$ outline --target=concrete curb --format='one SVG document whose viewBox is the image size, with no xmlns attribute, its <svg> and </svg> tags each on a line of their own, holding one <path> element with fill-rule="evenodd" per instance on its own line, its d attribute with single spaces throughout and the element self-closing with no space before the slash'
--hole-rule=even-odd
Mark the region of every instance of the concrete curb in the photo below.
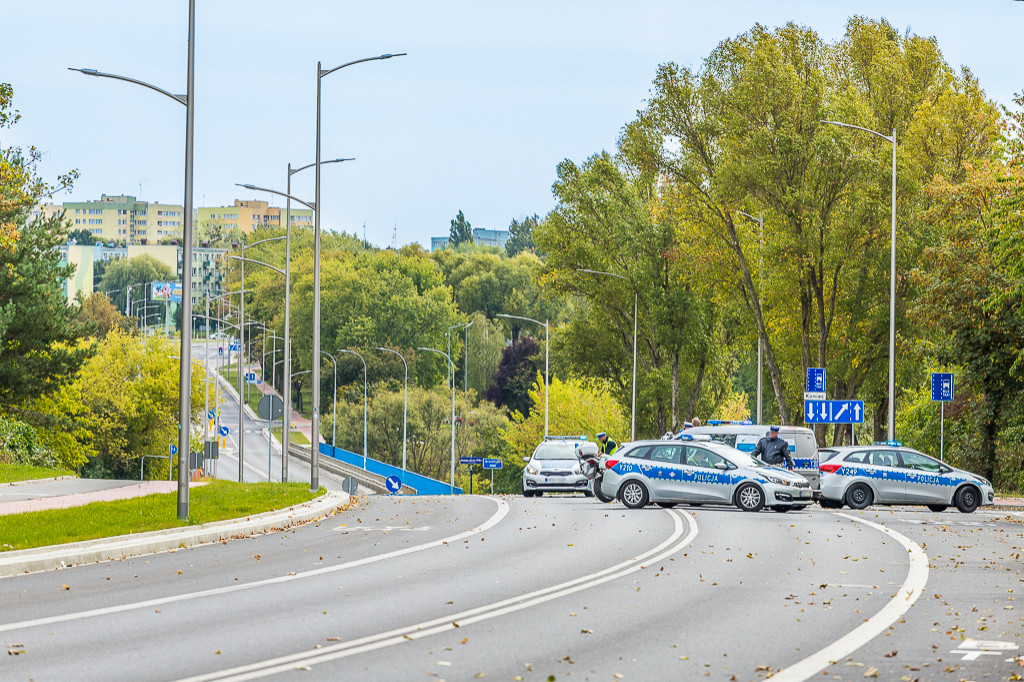
<svg viewBox="0 0 1024 682">
<path fill-rule="evenodd" d="M 36 479 L 32 479 L 21 481 L 13 481 L 0 484 L 0 487 L 5 487 L 26 485 L 35 483 L 56 481 L 68 479 L 76 479 L 78 476 L 68 475 L 64 476 Z"/>
<path fill-rule="evenodd" d="M 213 522 L 199 526 L 169 529 L 10 552 L 0 553 L 0 578 L 82 564 L 118 560 L 128 557 L 154 553 L 278 530 L 320 518 L 348 503 L 350 496 L 342 492 L 331 491 L 320 497 L 289 508 L 232 520 Z"/>
</svg>

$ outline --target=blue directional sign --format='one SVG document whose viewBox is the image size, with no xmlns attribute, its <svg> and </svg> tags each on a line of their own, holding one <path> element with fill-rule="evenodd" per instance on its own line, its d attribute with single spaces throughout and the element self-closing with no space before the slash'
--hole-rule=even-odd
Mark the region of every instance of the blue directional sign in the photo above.
<svg viewBox="0 0 1024 682">
<path fill-rule="evenodd" d="M 223 436 L 227 436 L 229 433 L 229 428 L 226 426 L 221 426 L 219 430 L 220 435 Z"/>
<path fill-rule="evenodd" d="M 170 445 L 170 455 L 173 456 L 177 454 L 178 450 L 177 446 L 173 445 Z"/>
<path fill-rule="evenodd" d="M 483 469 L 495 469 L 499 470 L 503 468 L 503 461 L 498 458 L 485 458 L 483 461 Z"/>
<path fill-rule="evenodd" d="M 387 490 L 392 493 L 396 493 L 400 490 L 402 485 L 400 480 L 397 476 L 391 475 L 386 478 L 385 483 Z"/>
<path fill-rule="evenodd" d="M 806 385 L 805 391 L 809 392 L 822 392 L 826 391 L 826 372 L 825 368 L 807 368 Z"/>
<path fill-rule="evenodd" d="M 245 381 L 248 383 L 257 383 L 256 374 L 255 372 L 250 372 L 245 374 Z"/>
<path fill-rule="evenodd" d="M 803 418 L 806 424 L 830 423 L 840 423 L 844 424 L 857 423 L 864 423 L 864 412 L 863 401 L 857 400 L 814 400 L 812 401 L 805 401 Z"/>
<path fill-rule="evenodd" d="M 208 411 L 208 419 L 214 419 L 215 415 L 214 411 L 210 410 L 212 411 Z"/>
<path fill-rule="evenodd" d="M 479 464 L 483 463 L 483 457 L 460 457 L 460 463 L 470 465 Z"/>
<path fill-rule="evenodd" d="M 218 349 L 218 353 L 219 355 L 223 355 L 224 354 L 224 350 L 223 346 L 219 346 Z"/>
<path fill-rule="evenodd" d="M 229 344 L 229 350 L 232 351 L 239 351 L 240 349 L 240 344 L 236 342 L 233 342 Z"/>
<path fill-rule="evenodd" d="M 954 400 L 954 377 L 953 373 L 932 373 L 931 396 L 932 401 L 946 402 Z"/>
</svg>

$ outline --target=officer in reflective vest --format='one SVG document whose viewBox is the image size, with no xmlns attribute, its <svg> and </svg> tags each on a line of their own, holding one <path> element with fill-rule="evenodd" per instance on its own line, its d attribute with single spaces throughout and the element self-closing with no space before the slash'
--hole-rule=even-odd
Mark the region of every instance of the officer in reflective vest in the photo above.
<svg viewBox="0 0 1024 682">
<path fill-rule="evenodd" d="M 616 442 L 608 436 L 607 432 L 601 432 L 597 434 L 597 438 L 599 445 L 599 454 L 611 455 L 616 451 L 618 446 Z"/>
</svg>

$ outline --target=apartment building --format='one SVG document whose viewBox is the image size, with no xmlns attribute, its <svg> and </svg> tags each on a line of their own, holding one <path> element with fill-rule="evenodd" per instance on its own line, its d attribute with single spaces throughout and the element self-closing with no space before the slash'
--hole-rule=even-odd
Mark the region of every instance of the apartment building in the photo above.
<svg viewBox="0 0 1024 682">
<path fill-rule="evenodd" d="M 230 230 L 239 230 L 245 233 L 250 233 L 260 227 L 279 228 L 284 224 L 284 209 L 271 206 L 266 201 L 254 200 L 236 200 L 232 206 L 198 208 L 196 214 L 196 224 L 201 226 L 214 225 Z M 290 214 L 291 227 L 313 227 L 313 212 L 309 209 L 292 207 Z"/>
</svg>

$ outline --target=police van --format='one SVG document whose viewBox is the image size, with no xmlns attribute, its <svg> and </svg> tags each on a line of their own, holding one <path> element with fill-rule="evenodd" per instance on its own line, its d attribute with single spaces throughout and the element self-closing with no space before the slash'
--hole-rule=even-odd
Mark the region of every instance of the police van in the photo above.
<svg viewBox="0 0 1024 682">
<path fill-rule="evenodd" d="M 758 441 L 767 435 L 771 426 L 755 424 L 751 421 L 709 420 L 706 425 L 687 429 L 686 434 L 707 434 L 714 440 L 746 453 L 752 453 Z M 820 477 L 817 442 L 811 429 L 794 426 L 780 426 L 779 437 L 788 442 L 790 454 L 794 461 L 794 471 L 804 476 L 809 482 L 816 495 L 820 490 Z"/>
</svg>

